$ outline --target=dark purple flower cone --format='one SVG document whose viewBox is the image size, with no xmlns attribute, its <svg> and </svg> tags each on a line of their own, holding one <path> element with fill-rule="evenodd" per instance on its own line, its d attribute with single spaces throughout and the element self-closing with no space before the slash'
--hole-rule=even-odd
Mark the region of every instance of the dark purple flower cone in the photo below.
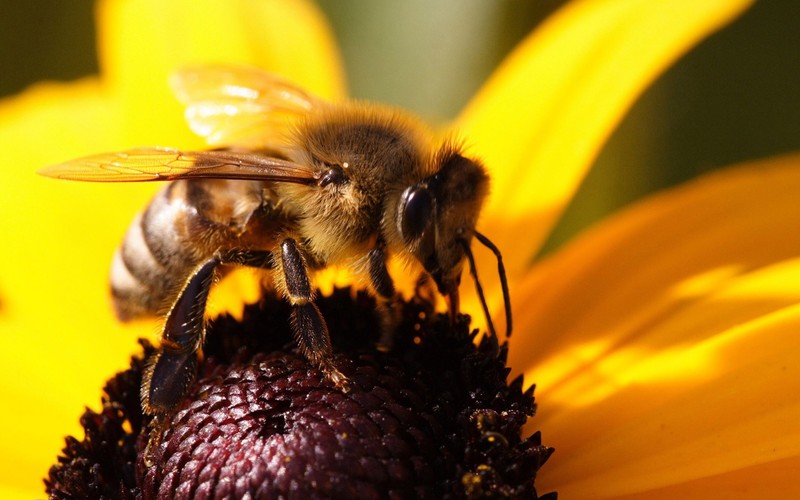
<svg viewBox="0 0 800 500">
<path fill-rule="evenodd" d="M 242 322 L 228 316 L 219 317 L 209 328 L 199 375 L 188 397 L 168 422 L 151 455 L 154 464 L 148 468 L 143 458 L 149 435 L 150 418 L 141 414 L 138 393 L 144 363 L 134 357 L 131 368 L 108 381 L 100 414 L 87 409 L 81 420 L 87 434 L 83 442 L 71 437 L 45 482 L 49 496 L 56 498 L 401 498 L 472 498 L 485 497 L 538 498 L 534 485 L 535 474 L 554 450 L 541 445 L 539 433 L 522 440 L 521 427 L 536 410 L 531 389 L 524 391 L 521 377 L 507 384 L 506 347 L 486 338 L 476 347 L 465 315 L 454 326 L 423 302 L 403 303 L 403 319 L 389 353 L 375 349 L 379 328 L 371 297 L 342 288 L 317 301 L 329 325 L 334 344 L 336 365 L 351 381 L 352 390 L 344 394 L 295 351 L 288 324 L 289 308 L 283 301 L 270 298 L 246 308 Z M 153 352 L 152 346 L 143 341 L 145 357 Z"/>
</svg>

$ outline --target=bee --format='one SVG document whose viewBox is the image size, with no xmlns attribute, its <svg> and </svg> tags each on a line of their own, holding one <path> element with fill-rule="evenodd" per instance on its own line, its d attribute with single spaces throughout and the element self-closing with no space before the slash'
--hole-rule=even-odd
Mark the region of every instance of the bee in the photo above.
<svg viewBox="0 0 800 500">
<path fill-rule="evenodd" d="M 474 228 L 490 186 L 487 171 L 479 161 L 464 155 L 460 143 L 449 139 L 434 145 L 431 132 L 419 119 L 394 108 L 352 101 L 328 102 L 275 75 L 252 68 L 211 66 L 181 70 L 171 81 L 192 129 L 217 148 L 204 151 L 184 151 L 168 148 L 146 148 L 89 156 L 50 167 L 40 173 L 62 179 L 107 182 L 169 181 L 132 224 L 113 259 L 110 282 L 115 311 L 121 320 L 157 315 L 164 317 L 160 346 L 148 363 L 141 390 L 143 412 L 160 418 L 175 410 L 187 393 L 195 375 L 205 333 L 205 306 L 214 279 L 228 266 L 250 266 L 270 272 L 276 291 L 291 304 L 291 328 L 302 354 L 342 390 L 348 390 L 348 379 L 334 364 L 328 328 L 315 302 L 310 272 L 334 265 L 347 267 L 365 277 L 382 310 L 387 332 L 393 327 L 392 312 L 397 293 L 386 264 L 391 255 L 422 267 L 447 301 L 451 318 L 459 313 L 459 285 L 465 261 L 469 263 L 492 336 L 494 332 L 469 245 L 474 237 L 496 255 L 506 309 L 507 332 L 511 327 L 507 284 L 499 249 Z"/>
</svg>

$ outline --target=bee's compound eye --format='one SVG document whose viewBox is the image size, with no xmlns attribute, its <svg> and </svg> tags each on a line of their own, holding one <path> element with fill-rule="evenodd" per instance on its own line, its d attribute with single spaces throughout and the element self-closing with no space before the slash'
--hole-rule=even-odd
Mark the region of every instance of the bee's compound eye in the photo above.
<svg viewBox="0 0 800 500">
<path fill-rule="evenodd" d="M 427 187 L 415 186 L 409 188 L 404 192 L 400 208 L 399 219 L 399 228 L 404 239 L 408 241 L 414 240 L 419 238 L 431 223 L 434 207 L 434 202 L 432 194 Z"/>
<path fill-rule="evenodd" d="M 321 187 L 325 187 L 330 184 L 343 184 L 347 179 L 344 173 L 343 168 L 337 165 L 330 165 L 326 173 L 319 179 L 318 184 Z"/>
</svg>

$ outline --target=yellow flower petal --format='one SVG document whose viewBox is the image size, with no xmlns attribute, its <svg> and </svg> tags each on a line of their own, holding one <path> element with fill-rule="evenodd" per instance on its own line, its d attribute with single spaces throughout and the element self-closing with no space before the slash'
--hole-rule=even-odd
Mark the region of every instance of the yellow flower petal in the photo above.
<svg viewBox="0 0 800 500">
<path fill-rule="evenodd" d="M 800 468 L 800 458 L 791 458 L 742 468 L 733 471 L 679 484 L 674 484 L 660 489 L 637 493 L 633 495 L 614 496 L 618 499 L 655 500 L 671 500 L 677 498 L 687 499 L 696 498 L 745 498 L 752 497 L 776 499 L 781 498 L 796 498 L 800 496 L 800 482 L 786 479 L 793 477 Z"/>
<path fill-rule="evenodd" d="M 140 332 L 124 331 L 112 317 L 107 298 L 107 271 L 111 255 L 125 228 L 125 209 L 130 217 L 149 198 L 149 191 L 85 184 L 60 183 L 35 175 L 36 168 L 119 142 L 114 103 L 105 98 L 96 80 L 91 79 L 68 85 L 42 85 L 0 105 L 0 135 L 9 172 L 1 186 L 0 231 L 14 242 L 4 246 L 0 274 L 0 352 L 6 353 L 0 366 L 0 397 L 9 404 L 0 415 L 0 427 L 7 431 L 0 443 L 0 484 L 32 491 L 26 498 L 42 494 L 41 480 L 62 445 L 65 433 L 80 434 L 76 418 L 85 403 L 97 404 L 97 392 L 108 375 L 124 366 Z M 92 318 L 90 329 L 84 318 Z"/>
<path fill-rule="evenodd" d="M 729 21 L 750 4 L 751 0 L 687 0 L 664 2 L 633 0 L 583 1 L 570 3 L 531 35 L 503 64 L 457 121 L 457 128 L 492 169 L 493 195 L 485 212 L 482 226 L 504 252 L 511 276 L 518 276 L 528 265 L 567 203 L 608 136 L 635 99 L 652 80 L 694 44 Z"/>
<path fill-rule="evenodd" d="M 574 374 L 570 383 L 600 384 L 613 395 L 583 406 L 574 406 L 545 416 L 539 423 L 545 434 L 563 454 L 540 479 L 543 488 L 556 488 L 566 496 L 605 498 L 650 491 L 685 484 L 695 498 L 724 497 L 716 489 L 719 476 L 731 475 L 759 465 L 763 476 L 749 476 L 751 491 L 761 492 L 778 475 L 778 484 L 788 488 L 776 497 L 791 498 L 789 491 L 800 491 L 785 463 L 800 459 L 800 429 L 796 424 L 800 415 L 800 402 L 794 397 L 800 389 L 800 365 L 796 360 L 800 347 L 800 306 L 793 306 L 729 329 L 717 332 L 710 338 L 692 343 L 684 335 L 668 349 L 652 350 L 661 336 L 647 332 L 629 346 L 618 346 L 613 356 L 597 361 L 602 368 Z M 790 271 L 795 284 L 800 276 L 800 260 L 770 270 L 777 275 Z M 680 332 L 680 321 L 673 325 L 663 326 L 659 333 Z"/>
<path fill-rule="evenodd" d="M 654 196 L 595 227 L 536 267 L 514 297 L 520 305 L 519 329 L 538 338 L 514 339 L 536 348 L 531 352 L 515 353 L 511 364 L 517 366 L 523 361 L 538 366 L 542 360 L 576 343 L 586 344 L 589 339 L 604 339 L 612 344 L 619 340 L 609 334 L 641 328 L 660 319 L 674 308 L 695 296 L 703 296 L 734 277 L 760 267 L 800 254 L 800 232 L 788 230 L 800 219 L 800 205 L 796 202 L 800 188 L 800 156 L 789 156 L 760 162 L 706 176 L 683 187 Z"/>
<path fill-rule="evenodd" d="M 800 407 L 789 395 L 798 392 L 797 362 L 800 289 L 800 234 L 790 230 L 800 218 L 796 195 L 800 190 L 800 156 L 790 156 L 723 171 L 647 200 L 600 225 L 537 266 L 516 299 L 525 305 L 518 308 L 518 323 L 529 336 L 513 338 L 510 365 L 525 371 L 527 380 L 537 382 L 542 405 L 534 423 L 559 451 L 540 477 L 544 485 L 559 488 L 565 495 L 610 497 L 691 482 L 699 489 L 701 478 L 717 478 L 743 468 L 790 459 L 800 455 L 800 433 L 788 428 L 800 417 Z"/>
</svg>

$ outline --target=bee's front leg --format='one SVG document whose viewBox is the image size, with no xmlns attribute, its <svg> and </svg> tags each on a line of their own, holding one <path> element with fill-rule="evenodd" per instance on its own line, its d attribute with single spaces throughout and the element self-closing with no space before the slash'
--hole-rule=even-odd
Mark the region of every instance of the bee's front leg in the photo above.
<svg viewBox="0 0 800 500">
<path fill-rule="evenodd" d="M 393 281 L 388 271 L 386 264 L 388 257 L 385 250 L 385 244 L 380 238 L 368 255 L 368 269 L 370 282 L 377 296 L 378 302 L 378 309 L 381 315 L 381 337 L 379 341 L 379 348 L 387 351 L 392 347 L 394 332 L 400 319 L 397 298 Z"/>
<path fill-rule="evenodd" d="M 318 365 L 325 374 L 336 386 L 344 391 L 348 390 L 348 378 L 334 366 L 332 360 L 333 355 L 331 343 L 326 323 L 319 310 L 313 301 L 312 288 L 306 265 L 296 241 L 291 238 L 286 238 L 281 242 L 280 249 L 282 273 L 282 278 L 285 285 L 285 294 L 292 306 L 291 323 L 294 335 L 299 348 L 305 357 L 312 363 Z"/>
</svg>

